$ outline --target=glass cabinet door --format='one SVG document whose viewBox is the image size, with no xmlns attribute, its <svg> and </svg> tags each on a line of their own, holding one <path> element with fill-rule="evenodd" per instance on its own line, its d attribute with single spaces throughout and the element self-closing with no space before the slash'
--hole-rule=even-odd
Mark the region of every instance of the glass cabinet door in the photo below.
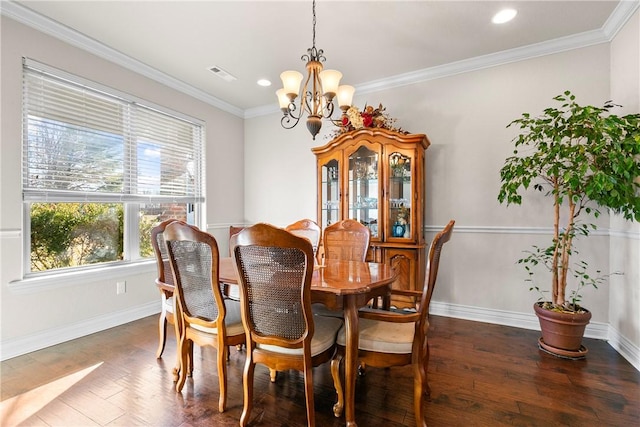
<svg viewBox="0 0 640 427">
<path fill-rule="evenodd" d="M 322 229 L 331 224 L 340 220 L 340 175 L 339 164 L 337 160 L 333 159 L 322 165 L 321 170 L 321 212 L 322 216 L 320 225 Z"/>
<path fill-rule="evenodd" d="M 370 150 L 366 147 L 362 146 L 348 157 L 348 183 L 349 189 L 348 212 L 348 218 L 359 221 L 370 229 L 372 239 L 379 238 L 379 232 L 378 228 L 379 216 L 378 206 L 379 192 L 378 169 L 378 152 Z"/>
<path fill-rule="evenodd" d="M 389 228 L 386 232 L 388 237 L 397 238 L 410 238 L 411 236 L 412 212 L 411 208 L 412 194 L 412 177 L 413 175 L 411 157 L 399 152 L 392 152 L 388 158 L 389 163 L 388 206 L 388 219 L 387 223 Z"/>
</svg>

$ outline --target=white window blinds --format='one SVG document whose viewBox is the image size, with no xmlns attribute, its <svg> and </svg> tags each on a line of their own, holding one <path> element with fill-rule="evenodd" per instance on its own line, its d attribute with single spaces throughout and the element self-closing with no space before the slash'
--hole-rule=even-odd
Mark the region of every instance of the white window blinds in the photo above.
<svg viewBox="0 0 640 427">
<path fill-rule="evenodd" d="M 198 121 L 136 99 L 25 58 L 24 62 L 23 105 L 24 128 L 23 133 L 23 196 L 25 201 L 87 201 L 104 202 L 121 201 L 153 203 L 173 202 L 192 203 L 203 202 L 203 162 L 204 128 Z"/>
</svg>

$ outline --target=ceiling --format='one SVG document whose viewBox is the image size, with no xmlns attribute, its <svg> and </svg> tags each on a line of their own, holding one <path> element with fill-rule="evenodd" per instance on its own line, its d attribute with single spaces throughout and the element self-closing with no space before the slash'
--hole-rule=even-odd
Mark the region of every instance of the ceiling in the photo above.
<svg viewBox="0 0 640 427">
<path fill-rule="evenodd" d="M 219 103 L 225 109 L 245 113 L 267 108 L 277 110 L 275 90 L 282 86 L 278 75 L 284 70 L 293 69 L 303 72 L 305 64 L 300 58 L 312 44 L 312 1 L 121 1 L 12 1 L 19 14 L 37 12 L 64 26 L 45 20 L 51 33 L 60 32 L 79 40 L 75 45 L 100 46 L 101 55 L 118 58 L 125 66 L 149 70 L 183 88 Z M 357 93 L 435 75 L 437 70 L 452 72 L 466 64 L 477 67 L 488 66 L 499 57 L 504 61 L 543 54 L 545 49 L 558 50 L 607 41 L 607 28 L 616 25 L 620 9 L 637 10 L 637 1 L 625 2 L 617 9 L 619 1 L 341 1 L 317 0 L 316 47 L 325 51 L 325 68 L 339 69 L 343 74 L 342 83 L 356 85 Z M 513 21 L 500 25 L 491 24 L 491 17 L 502 8 L 508 6 L 517 9 L 519 13 Z M 238 79 L 229 83 L 208 71 L 211 66 L 218 66 Z M 259 87 L 256 82 L 260 77 L 273 81 L 272 87 Z"/>
</svg>

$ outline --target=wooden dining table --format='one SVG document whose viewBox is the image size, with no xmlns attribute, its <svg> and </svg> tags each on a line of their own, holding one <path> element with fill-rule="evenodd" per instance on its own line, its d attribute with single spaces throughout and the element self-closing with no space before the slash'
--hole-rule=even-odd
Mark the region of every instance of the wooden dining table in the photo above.
<svg viewBox="0 0 640 427">
<path fill-rule="evenodd" d="M 356 427 L 355 414 L 355 385 L 358 368 L 358 338 L 359 334 L 358 309 L 364 306 L 373 298 L 386 296 L 390 290 L 390 286 L 396 277 L 396 273 L 388 264 L 365 262 L 324 259 L 324 265 L 316 266 L 312 277 L 311 290 L 312 303 L 321 303 L 331 310 L 343 310 L 346 336 L 345 361 L 345 418 L 347 427 Z M 238 284 L 238 278 L 234 258 L 220 258 L 219 271 L 219 279 L 221 283 Z M 335 416 L 340 416 L 340 407 Z"/>
</svg>

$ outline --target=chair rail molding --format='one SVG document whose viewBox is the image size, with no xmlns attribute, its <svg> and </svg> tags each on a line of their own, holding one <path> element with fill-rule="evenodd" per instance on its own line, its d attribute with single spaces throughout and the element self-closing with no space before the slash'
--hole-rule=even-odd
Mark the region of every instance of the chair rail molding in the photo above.
<svg viewBox="0 0 640 427">
<path fill-rule="evenodd" d="M 458 226 L 457 223 L 454 233 L 489 234 L 512 234 L 545 235 L 553 235 L 553 227 L 536 227 L 514 226 L 501 226 L 465 225 Z M 606 228 L 600 228 L 589 233 L 592 235 L 598 236 L 619 237 L 637 240 L 640 240 L 640 231 L 614 230 Z M 424 232 L 429 233 L 434 233 L 442 229 L 443 225 L 425 225 Z"/>
</svg>

